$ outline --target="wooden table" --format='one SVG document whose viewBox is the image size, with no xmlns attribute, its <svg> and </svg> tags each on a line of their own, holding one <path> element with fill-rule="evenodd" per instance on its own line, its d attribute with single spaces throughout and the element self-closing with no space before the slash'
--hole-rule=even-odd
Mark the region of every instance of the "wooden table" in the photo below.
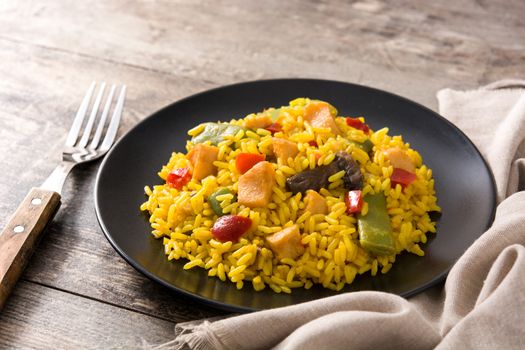
<svg viewBox="0 0 525 350">
<path fill-rule="evenodd" d="M 397 1 L 309 1 L 142 1 L 116 0 L 94 1 L 29 1 L 5 0 L 0 3 L 0 171 L 0 224 L 2 228 L 29 188 L 42 182 L 55 166 L 75 111 L 92 79 L 126 83 L 129 87 L 121 134 L 162 106 L 188 95 L 213 87 L 241 81 L 281 77 L 310 77 L 348 81 L 386 89 L 436 109 L 435 92 L 444 87 L 467 89 L 499 79 L 524 77 L 525 71 L 525 2 L 521 0 Z M 94 181 L 99 162 L 76 168 L 65 186 L 62 206 L 0 316 L 0 348 L 135 348 L 145 341 L 155 344 L 173 338 L 174 325 L 178 322 L 225 314 L 167 290 L 136 272 L 109 245 L 96 221 L 93 202 Z"/>
</svg>

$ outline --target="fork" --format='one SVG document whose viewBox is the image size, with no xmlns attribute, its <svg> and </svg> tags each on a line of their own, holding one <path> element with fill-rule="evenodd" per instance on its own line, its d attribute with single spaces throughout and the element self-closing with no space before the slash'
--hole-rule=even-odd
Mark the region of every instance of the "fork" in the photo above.
<svg viewBox="0 0 525 350">
<path fill-rule="evenodd" d="M 0 234 L 0 309 L 1 311 L 10 293 L 28 261 L 47 223 L 51 221 L 60 205 L 62 187 L 71 169 L 78 164 L 94 160 L 105 155 L 112 145 L 116 137 L 124 105 L 126 86 L 122 85 L 111 117 L 108 122 L 108 117 L 113 101 L 117 86 L 113 84 L 110 89 L 96 128 L 93 133 L 94 127 L 106 87 L 105 83 L 101 83 L 89 114 L 87 113 L 97 84 L 93 82 L 90 86 L 77 112 L 66 140 L 62 155 L 62 161 L 40 187 L 32 188 Z"/>
</svg>

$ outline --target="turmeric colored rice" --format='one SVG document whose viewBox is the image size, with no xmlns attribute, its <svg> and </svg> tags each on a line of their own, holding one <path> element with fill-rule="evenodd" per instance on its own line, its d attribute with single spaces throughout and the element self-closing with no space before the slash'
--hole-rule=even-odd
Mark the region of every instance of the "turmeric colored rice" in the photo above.
<svg viewBox="0 0 525 350">
<path fill-rule="evenodd" d="M 399 254 L 406 252 L 420 256 L 425 255 L 421 246 L 427 242 L 427 233 L 436 233 L 436 223 L 431 220 L 428 213 L 440 211 L 435 194 L 432 170 L 425 166 L 419 153 L 404 142 L 402 136 L 389 136 L 387 126 L 377 131 L 353 126 L 328 103 L 299 97 L 287 106 L 267 109 L 226 123 L 240 128 L 235 134 L 224 135 L 215 145 L 209 140 L 202 143 L 216 150 L 211 162 L 207 165 L 202 177 L 194 175 L 202 170 L 196 168 L 195 143 L 189 140 L 186 145 L 186 153 L 174 152 L 158 174 L 163 183 L 145 188 L 147 199 L 139 209 L 149 212 L 153 236 L 162 240 L 167 260 L 185 259 L 184 269 L 204 268 L 210 276 L 235 283 L 238 290 L 248 283 L 256 292 L 268 287 L 277 293 L 291 293 L 294 288 L 310 288 L 315 284 L 337 291 L 352 283 L 357 276 L 368 273 L 373 276 L 388 273 Z M 290 177 L 306 171 L 331 164 L 340 150 L 352 156 L 362 175 L 362 206 L 357 213 L 349 213 L 345 197 L 348 192 L 343 181 L 343 171 L 331 175 L 328 184 L 317 191 L 317 200 L 328 210 L 322 214 L 309 211 L 305 193 L 292 193 L 287 183 Z M 270 186 L 269 201 L 262 206 L 245 205 L 239 202 L 239 180 L 242 175 L 235 161 L 241 153 L 262 155 L 273 169 L 274 182 Z M 358 221 L 368 215 L 367 195 L 384 194 L 394 248 L 389 254 L 377 254 L 363 247 Z M 252 226 L 237 240 L 217 239 L 213 229 L 220 216 L 210 203 L 210 196 L 225 187 L 228 193 L 216 196 L 223 215 L 249 218 Z M 300 236 L 296 251 L 290 255 L 277 253 L 269 237 L 297 225 Z M 391 182 L 395 160 L 388 151 L 393 149 L 402 153 L 413 167 L 414 180 L 405 186 Z M 315 104 L 328 107 L 332 118 L 327 125 L 312 119 L 309 111 Z M 189 169 L 190 178 L 182 185 L 176 186 L 166 181 L 173 169 Z M 285 159 L 276 156 L 274 143 L 292 141 L 295 155 Z M 187 132 L 193 140 L 204 132 L 206 125 L 201 124 Z M 368 139 L 372 148 L 368 152 L 360 147 Z M 353 119 L 359 125 L 366 125 L 366 120 L 359 116 Z"/>
</svg>

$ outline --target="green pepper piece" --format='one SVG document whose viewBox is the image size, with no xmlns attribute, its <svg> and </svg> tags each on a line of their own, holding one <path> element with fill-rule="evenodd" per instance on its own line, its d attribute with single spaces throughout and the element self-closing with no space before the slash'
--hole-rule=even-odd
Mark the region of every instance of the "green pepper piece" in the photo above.
<svg viewBox="0 0 525 350">
<path fill-rule="evenodd" d="M 364 152 L 369 153 L 372 151 L 374 145 L 370 139 L 366 139 L 363 143 L 360 143 L 356 141 L 349 141 L 352 143 L 357 147 L 364 151 Z"/>
<path fill-rule="evenodd" d="M 358 228 L 360 244 L 367 252 L 377 255 L 390 255 L 395 253 L 395 245 L 390 218 L 387 212 L 385 194 L 380 193 L 378 194 L 365 196 L 365 200 L 368 204 L 368 212 L 366 216 L 358 215 Z"/>
<path fill-rule="evenodd" d="M 221 188 L 212 194 L 208 199 L 208 201 L 212 209 L 215 213 L 216 215 L 220 216 L 224 215 L 222 208 L 219 201 L 217 200 L 217 196 L 223 195 L 226 194 L 232 194 L 232 192 L 227 188 Z M 233 202 L 237 201 L 236 196 L 232 199 L 232 203 Z"/>
<path fill-rule="evenodd" d="M 192 138 L 192 142 L 196 144 L 199 143 L 203 143 L 207 141 L 211 141 L 212 145 L 217 145 L 221 142 L 225 140 L 223 136 L 230 135 L 235 135 L 239 130 L 245 130 L 241 127 L 236 125 L 215 123 L 206 123 L 204 129 L 201 133 L 197 135 Z"/>
<path fill-rule="evenodd" d="M 366 153 L 370 153 L 372 150 L 374 145 L 370 139 L 366 139 L 361 145 L 362 146 L 362 150 L 366 152 Z"/>
</svg>

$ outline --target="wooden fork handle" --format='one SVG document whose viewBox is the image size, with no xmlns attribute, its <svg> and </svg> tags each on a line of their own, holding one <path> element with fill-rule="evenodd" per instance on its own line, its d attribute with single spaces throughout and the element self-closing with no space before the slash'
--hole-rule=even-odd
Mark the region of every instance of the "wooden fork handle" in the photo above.
<svg viewBox="0 0 525 350">
<path fill-rule="evenodd" d="M 16 283 L 34 250 L 47 223 L 51 221 L 60 204 L 60 194 L 56 192 L 39 188 L 32 188 L 0 234 L 0 309 L 1 311 L 11 291 Z"/>
</svg>

